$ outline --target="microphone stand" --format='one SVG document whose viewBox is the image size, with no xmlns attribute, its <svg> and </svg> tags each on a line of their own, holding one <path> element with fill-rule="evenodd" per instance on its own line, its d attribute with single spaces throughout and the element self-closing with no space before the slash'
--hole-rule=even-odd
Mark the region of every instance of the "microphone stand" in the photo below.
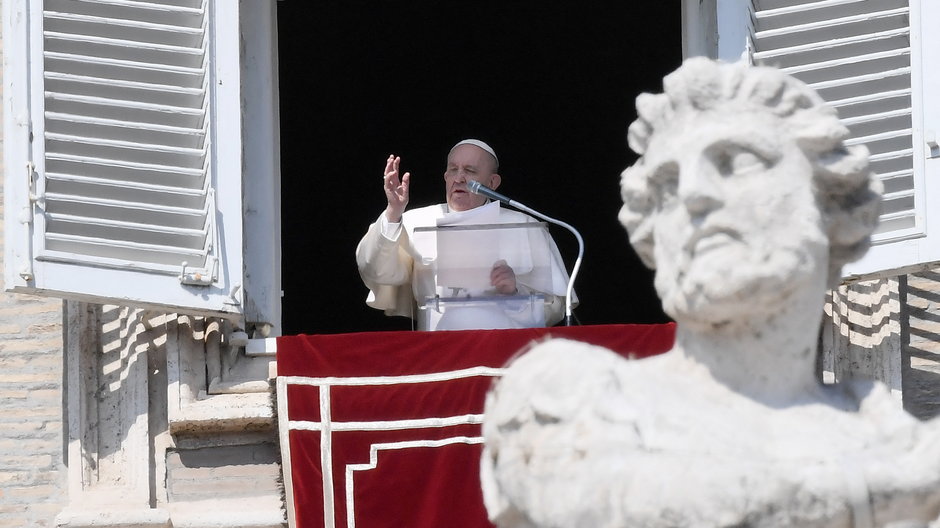
<svg viewBox="0 0 940 528">
<path fill-rule="evenodd" d="M 548 222 L 558 225 L 567 229 L 574 235 L 578 242 L 579 248 L 577 257 L 567 284 L 565 314 L 565 326 L 572 326 L 572 299 L 573 285 L 580 268 L 584 251 L 584 244 L 582 236 L 574 227 L 567 223 L 550 217 L 539 212 L 521 203 L 507 197 L 474 180 L 470 180 L 467 185 L 471 193 L 483 195 L 502 202 L 522 211 L 533 215 Z"/>
</svg>

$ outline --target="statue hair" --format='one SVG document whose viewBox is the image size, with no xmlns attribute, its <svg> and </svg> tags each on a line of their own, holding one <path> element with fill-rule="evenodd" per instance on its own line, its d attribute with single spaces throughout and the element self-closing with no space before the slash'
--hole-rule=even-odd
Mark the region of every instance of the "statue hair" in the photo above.
<svg viewBox="0 0 940 528">
<path fill-rule="evenodd" d="M 643 156 L 653 136 L 671 121 L 689 113 L 718 109 L 730 104 L 765 110 L 779 117 L 784 127 L 810 161 L 813 168 L 814 189 L 829 241 L 828 283 L 832 287 L 840 281 L 842 265 L 862 257 L 870 245 L 870 236 L 877 224 L 880 208 L 882 185 L 869 168 L 867 147 L 860 145 L 848 147 L 843 142 L 850 132 L 839 121 L 836 111 L 804 83 L 774 68 L 723 63 L 699 57 L 686 60 L 677 70 L 664 78 L 662 94 L 643 93 L 635 100 L 639 118 L 629 126 L 628 145 L 641 156 L 635 164 L 622 172 L 621 191 L 624 204 L 618 217 L 629 233 L 631 244 L 647 266 L 655 269 L 653 227 L 655 212 L 653 188 L 650 184 L 651 168 L 645 165 Z"/>
</svg>

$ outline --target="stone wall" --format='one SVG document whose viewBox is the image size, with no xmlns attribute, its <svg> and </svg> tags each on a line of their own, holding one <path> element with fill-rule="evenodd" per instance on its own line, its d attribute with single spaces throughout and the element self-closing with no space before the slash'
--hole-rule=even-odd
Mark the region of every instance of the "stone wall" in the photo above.
<svg viewBox="0 0 940 528">
<path fill-rule="evenodd" d="M 158 313 L 135 308 L 68 301 L 65 308 L 68 436 L 69 440 L 69 493 L 67 505 L 55 518 L 61 528 L 281 528 L 284 520 L 283 503 L 269 383 L 261 379 L 259 388 L 252 392 L 213 394 L 208 382 L 206 357 L 214 352 L 227 358 L 239 354 L 220 342 L 220 325 L 202 318 Z"/>
<path fill-rule="evenodd" d="M 62 300 L 4 293 L 2 288 L 3 278 L 0 273 L 0 528 L 52 527 L 55 515 L 61 510 L 66 499 L 66 487 L 63 430 L 63 305 Z M 0 148 L 0 269 L 3 261 L 3 175 L 2 152 Z"/>
<path fill-rule="evenodd" d="M 940 415 L 940 267 L 933 270 L 906 276 L 901 317 L 903 351 L 902 360 L 905 409 L 921 419 L 928 419 Z"/>
<path fill-rule="evenodd" d="M 855 377 L 873 378 L 886 383 L 908 412 L 922 420 L 940 416 L 940 267 L 927 271 L 895 278 L 860 282 L 842 286 L 827 293 L 826 319 L 821 336 L 821 368 L 824 381 L 832 382 Z"/>
<path fill-rule="evenodd" d="M 66 500 L 66 489 L 63 451 L 63 410 L 62 301 L 2 293 L 0 297 L 0 528 L 44 527 L 52 525 L 52 520 Z"/>
<path fill-rule="evenodd" d="M 872 378 L 886 383 L 908 412 L 924 421 L 940 415 L 940 267 L 932 270 L 896 278 L 860 282 L 842 286 L 828 293 L 825 309 L 827 320 L 821 335 L 822 356 L 821 365 L 824 380 L 830 382 L 856 377 Z"/>
</svg>

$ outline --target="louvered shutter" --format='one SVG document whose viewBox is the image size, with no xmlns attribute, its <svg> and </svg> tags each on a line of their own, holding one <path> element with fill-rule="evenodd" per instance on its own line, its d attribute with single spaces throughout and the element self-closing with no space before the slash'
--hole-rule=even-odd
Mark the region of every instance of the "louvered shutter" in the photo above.
<svg viewBox="0 0 940 528">
<path fill-rule="evenodd" d="M 63 296 L 198 312 L 239 314 L 242 306 L 241 137 L 238 2 L 201 0 L 53 0 L 37 1 L 7 0 L 4 4 L 4 50 L 11 63 L 5 70 L 5 105 L 6 287 L 18 291 L 52 292 Z"/>
<path fill-rule="evenodd" d="M 901 274 L 940 260 L 940 211 L 937 149 L 930 149 L 930 122 L 937 123 L 937 110 L 924 102 L 924 94 L 937 92 L 937 39 L 930 35 L 929 27 L 938 27 L 937 3 L 916 0 L 862 0 L 717 0 L 719 57 L 732 60 L 743 53 L 755 63 L 776 66 L 809 84 L 836 108 L 851 134 L 847 144 L 865 144 L 871 152 L 871 166 L 885 186 L 882 217 L 873 239 L 874 246 L 862 260 L 845 267 L 845 277 L 869 277 Z"/>
</svg>

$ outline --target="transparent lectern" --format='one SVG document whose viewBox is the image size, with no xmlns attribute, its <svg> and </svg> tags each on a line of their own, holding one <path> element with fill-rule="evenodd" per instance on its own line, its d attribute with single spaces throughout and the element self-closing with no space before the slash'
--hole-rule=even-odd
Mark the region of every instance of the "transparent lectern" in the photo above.
<svg viewBox="0 0 940 528">
<path fill-rule="evenodd" d="M 415 228 L 413 244 L 421 257 L 421 262 L 415 262 L 414 283 L 419 310 L 418 325 L 421 330 L 487 329 L 540 327 L 545 326 L 545 295 L 563 295 L 567 278 L 563 268 L 556 260 L 546 224 L 541 222 L 453 225 Z M 490 274 L 495 264 L 504 260 L 515 272 L 518 291 L 517 295 L 499 295 L 491 285 Z"/>
</svg>

